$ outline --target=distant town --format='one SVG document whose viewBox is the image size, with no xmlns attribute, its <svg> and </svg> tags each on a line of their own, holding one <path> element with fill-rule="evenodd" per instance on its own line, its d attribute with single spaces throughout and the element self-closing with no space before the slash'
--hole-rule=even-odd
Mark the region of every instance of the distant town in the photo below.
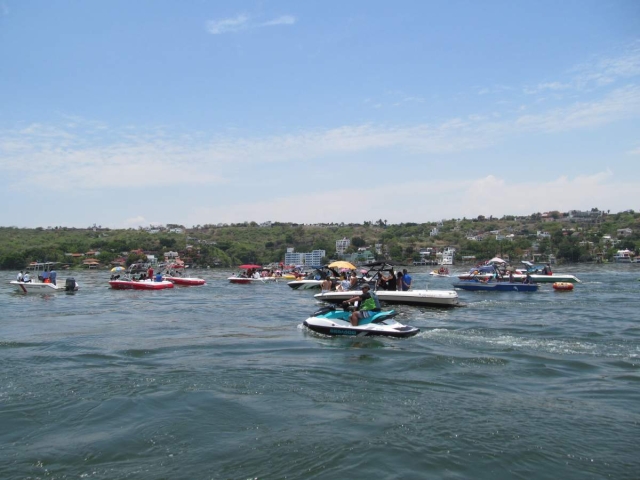
<svg viewBox="0 0 640 480">
<path fill-rule="evenodd" d="M 149 263 L 170 262 L 195 267 L 233 267 L 242 263 L 318 266 L 336 258 L 362 264 L 377 259 L 408 265 L 476 263 L 498 255 L 510 261 L 557 262 L 635 262 L 640 248 L 640 214 L 631 210 L 615 213 L 594 208 L 588 211 L 546 212 L 522 216 L 484 217 L 441 220 L 436 222 L 390 224 L 385 220 L 343 223 L 303 224 L 271 221 L 196 225 L 189 228 L 179 224 L 151 225 L 134 229 L 110 229 L 96 224 L 83 228 L 55 226 L 32 228 L 0 227 L 0 269 L 18 269 L 32 262 L 54 261 L 68 268 L 102 269 L 128 265 L 142 260 Z"/>
</svg>

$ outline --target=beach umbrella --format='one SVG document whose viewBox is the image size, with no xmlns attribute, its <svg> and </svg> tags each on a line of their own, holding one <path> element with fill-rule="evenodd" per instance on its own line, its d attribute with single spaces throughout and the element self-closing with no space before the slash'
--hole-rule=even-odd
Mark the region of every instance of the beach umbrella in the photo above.
<svg viewBox="0 0 640 480">
<path fill-rule="evenodd" d="M 347 261 L 336 261 L 328 265 L 328 267 L 333 268 L 345 268 L 351 270 L 355 270 L 356 268 L 354 265 Z"/>
<path fill-rule="evenodd" d="M 125 268 L 121 266 L 118 266 L 114 267 L 109 271 L 114 272 L 120 272 L 125 271 Z"/>
<path fill-rule="evenodd" d="M 245 265 L 241 265 L 237 268 L 244 269 L 257 269 L 261 268 L 261 265 L 251 264 L 243 264 Z"/>
</svg>

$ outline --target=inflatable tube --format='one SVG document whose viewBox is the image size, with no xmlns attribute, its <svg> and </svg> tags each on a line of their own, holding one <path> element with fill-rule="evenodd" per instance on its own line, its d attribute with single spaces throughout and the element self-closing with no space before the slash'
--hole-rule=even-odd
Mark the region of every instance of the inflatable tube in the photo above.
<svg viewBox="0 0 640 480">
<path fill-rule="evenodd" d="M 555 282 L 554 284 L 553 282 L 553 287 L 555 290 L 564 291 L 569 291 L 573 290 L 574 286 L 572 283 L 566 282 Z"/>
</svg>

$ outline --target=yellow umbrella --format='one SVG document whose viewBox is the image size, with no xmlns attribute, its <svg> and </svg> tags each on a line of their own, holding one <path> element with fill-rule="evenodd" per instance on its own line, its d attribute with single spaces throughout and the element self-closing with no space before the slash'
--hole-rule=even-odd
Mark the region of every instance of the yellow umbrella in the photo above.
<svg viewBox="0 0 640 480">
<path fill-rule="evenodd" d="M 329 268 L 345 268 L 351 270 L 355 270 L 356 268 L 354 265 L 349 262 L 345 261 L 336 261 L 328 265 Z"/>
</svg>

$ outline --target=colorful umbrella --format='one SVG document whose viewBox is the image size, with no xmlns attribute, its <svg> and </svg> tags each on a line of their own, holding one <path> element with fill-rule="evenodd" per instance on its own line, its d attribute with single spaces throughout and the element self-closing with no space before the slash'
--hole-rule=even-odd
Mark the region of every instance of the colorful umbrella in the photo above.
<svg viewBox="0 0 640 480">
<path fill-rule="evenodd" d="M 262 268 L 261 265 L 249 264 L 243 264 L 245 265 L 241 265 L 237 268 L 244 269 L 257 269 Z"/>
<path fill-rule="evenodd" d="M 109 271 L 114 272 L 119 272 L 127 270 L 123 267 L 121 266 L 117 266 L 115 267 L 114 267 Z"/>
</svg>

